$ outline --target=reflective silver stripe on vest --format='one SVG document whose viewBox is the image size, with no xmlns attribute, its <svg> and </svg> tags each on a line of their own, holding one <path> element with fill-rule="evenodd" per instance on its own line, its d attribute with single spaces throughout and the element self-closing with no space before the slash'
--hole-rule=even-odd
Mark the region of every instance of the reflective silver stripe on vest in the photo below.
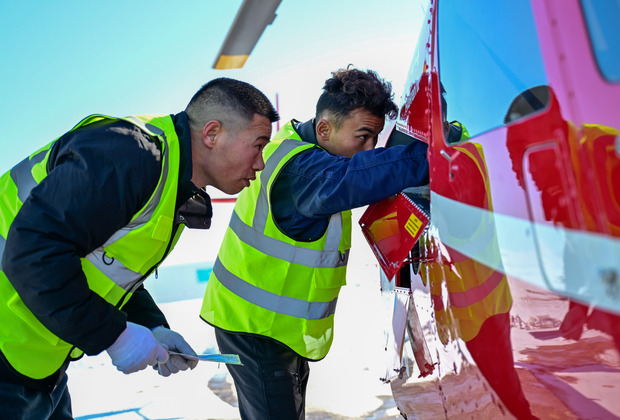
<svg viewBox="0 0 620 420">
<path fill-rule="evenodd" d="M 261 187 L 258 198 L 253 221 L 253 226 L 258 232 L 263 233 L 265 228 L 268 215 L 269 206 L 267 193 L 266 192 L 269 180 L 281 160 L 290 152 L 295 149 L 306 145 L 307 144 L 298 140 L 285 139 L 278 147 L 267 160 L 265 167 L 261 173 L 260 177 L 261 183 Z"/>
<path fill-rule="evenodd" d="M 267 185 L 281 159 L 294 149 L 309 144 L 298 140 L 286 139 L 267 160 L 265 169 L 261 172 L 261 190 L 260 190 L 253 220 L 253 228 L 258 232 L 263 233 L 265 228 L 269 212 L 269 207 L 267 189 Z M 334 250 L 338 250 L 342 233 L 342 216 L 340 212 L 331 216 L 328 224 L 326 241 L 324 249 L 328 251 Z"/>
<path fill-rule="evenodd" d="M 30 194 L 33 188 L 38 185 L 32 174 L 32 168 L 43 160 L 49 151 L 49 148 L 38 153 L 31 158 L 27 157 L 11 169 L 10 176 L 17 188 L 17 196 L 23 204 Z M 2 259 L 7 239 L 0 235 L 0 271 L 3 271 L 2 263 Z"/>
<path fill-rule="evenodd" d="M 10 170 L 10 175 L 17 188 L 18 197 L 23 204 L 30 194 L 33 188 L 38 185 L 32 174 L 32 168 L 43 160 L 50 149 L 48 149 L 38 153 L 31 158 L 26 158 Z"/>
<path fill-rule="evenodd" d="M 300 247 L 263 235 L 243 222 L 234 210 L 233 211 L 229 226 L 242 241 L 253 248 L 269 256 L 290 262 L 310 267 L 321 268 L 332 268 L 346 266 L 349 254 L 349 249 L 342 254 L 338 251 L 338 247 L 340 240 L 340 234 L 332 236 L 337 237 L 336 241 L 332 241 L 332 248 L 327 250 L 319 250 Z M 340 213 L 330 218 L 330 225 L 342 219 Z"/>
<path fill-rule="evenodd" d="M 130 270 L 117 260 L 106 255 L 103 247 L 107 246 L 123 237 L 131 231 L 144 224 L 149 220 L 159 203 L 167 180 L 169 164 L 169 149 L 164 131 L 158 127 L 151 124 L 146 124 L 139 119 L 132 116 L 126 118 L 146 132 L 161 136 L 164 142 L 163 149 L 163 159 L 162 178 L 153 196 L 141 214 L 124 227 L 113 234 L 103 246 L 88 254 L 85 258 L 101 271 L 105 275 L 125 290 L 130 290 L 138 279 L 142 277 L 141 273 Z M 42 161 L 49 149 L 37 154 L 31 158 L 26 158 L 12 169 L 10 173 L 13 181 L 17 187 L 19 199 L 24 202 L 37 184 L 32 175 L 32 167 Z M 2 238 L 0 244 L 2 252 L 6 241 Z"/>
<path fill-rule="evenodd" d="M 327 229 L 325 246 L 323 250 L 317 250 L 300 247 L 263 235 L 269 214 L 269 206 L 267 189 L 269 181 L 281 160 L 289 153 L 297 148 L 306 146 L 308 143 L 292 139 L 285 139 L 269 157 L 260 176 L 261 185 L 253 219 L 253 225 L 249 226 L 242 221 L 234 210 L 231 218 L 230 227 L 242 241 L 263 253 L 267 255 L 294 263 L 317 268 L 328 268 L 346 266 L 349 254 L 349 249 L 342 253 L 338 252 L 342 233 L 342 214 L 338 213 L 331 216 Z"/>
<path fill-rule="evenodd" d="M 162 169 L 162 178 L 153 196 L 141 214 L 125 226 L 117 231 L 105 242 L 103 246 L 88 254 L 85 258 L 101 271 L 105 275 L 112 280 L 123 289 L 128 291 L 132 289 L 137 281 L 142 277 L 141 273 L 132 271 L 117 260 L 106 255 L 104 248 L 115 242 L 123 237 L 133 230 L 139 227 L 149 221 L 160 201 L 167 180 L 169 163 L 169 149 L 166 136 L 163 130 L 151 124 L 146 124 L 141 120 L 135 117 L 131 116 L 126 118 L 145 131 L 162 137 L 164 142 L 163 153 L 163 159 L 164 165 Z"/>
<path fill-rule="evenodd" d="M 161 136 L 164 142 L 163 149 L 163 159 L 162 178 L 151 199 L 141 214 L 124 227 L 113 234 L 103 246 L 84 257 L 105 275 L 125 290 L 131 290 L 137 281 L 142 277 L 141 273 L 130 270 L 117 260 L 106 255 L 103 247 L 110 245 L 149 220 L 159 203 L 167 180 L 169 163 L 169 149 L 164 131 L 158 127 L 151 124 L 146 124 L 140 119 L 131 116 L 126 118 L 146 132 Z M 22 203 L 27 199 L 33 188 L 38 185 L 32 174 L 32 168 L 43 160 L 50 149 L 38 153 L 31 158 L 27 158 L 11 169 L 10 175 L 17 188 L 18 197 Z M 7 240 L 0 234 L 0 270 L 2 270 L 1 260 Z"/>
<path fill-rule="evenodd" d="M 126 267 L 118 260 L 110 257 L 106 254 L 103 248 L 99 248 L 86 256 L 85 259 L 91 263 L 101 272 L 124 290 L 129 291 L 133 288 L 136 282 L 142 277 L 141 273 L 132 271 Z"/>
<path fill-rule="evenodd" d="M 45 157 L 49 150 L 49 148 L 38 153 L 31 158 L 27 157 L 11 169 L 10 176 L 17 188 L 17 196 L 23 204 L 30 194 L 33 188 L 38 185 L 32 174 L 32 168 L 37 164 L 44 160 Z M 0 235 L 0 270 L 4 270 L 1 263 L 7 239 Z"/>
<path fill-rule="evenodd" d="M 330 218 L 326 233 L 325 250 L 338 250 L 342 234 L 342 213 L 338 212 L 340 213 L 333 214 Z M 348 249 L 346 252 L 346 258 L 348 261 Z M 346 260 L 344 264 L 346 266 Z"/>
<path fill-rule="evenodd" d="M 317 320 L 326 318 L 334 314 L 337 302 L 337 297 L 329 302 L 310 302 L 300 299 L 282 296 L 259 288 L 249 283 L 229 272 L 217 258 L 213 267 L 213 272 L 219 282 L 234 294 L 255 305 L 272 312 L 291 316 L 308 320 Z"/>
<path fill-rule="evenodd" d="M 167 139 L 162 129 L 150 124 L 146 124 L 140 119 L 131 116 L 126 118 L 145 131 L 161 136 L 164 142 L 163 153 L 163 159 L 162 178 L 153 196 L 141 214 L 122 228 L 117 231 L 104 243 L 103 247 L 108 246 L 125 236 L 132 230 L 144 224 L 149 220 L 159 203 L 167 180 L 169 163 L 169 148 L 167 143 Z M 98 267 L 100 267 L 87 256 L 86 258 Z M 97 261 L 102 258 L 92 257 Z M 139 273 L 135 274 L 140 277 Z M 99 250 L 93 251 L 98 252 Z"/>
<path fill-rule="evenodd" d="M 2 262 L 3 253 L 5 248 L 6 243 L 6 239 L 1 235 L 0 236 L 0 271 L 3 271 Z"/>
<path fill-rule="evenodd" d="M 147 222 L 159 203 L 167 180 L 169 163 L 169 149 L 166 136 L 163 130 L 151 124 L 146 124 L 141 120 L 132 116 L 130 116 L 125 118 L 130 120 L 146 132 L 151 132 L 156 135 L 161 136 L 164 142 L 163 153 L 163 159 L 162 178 L 153 196 L 142 213 L 128 224 L 122 229 L 118 231 L 108 240 L 104 246 L 119 239 L 126 234 L 133 228 Z"/>
</svg>

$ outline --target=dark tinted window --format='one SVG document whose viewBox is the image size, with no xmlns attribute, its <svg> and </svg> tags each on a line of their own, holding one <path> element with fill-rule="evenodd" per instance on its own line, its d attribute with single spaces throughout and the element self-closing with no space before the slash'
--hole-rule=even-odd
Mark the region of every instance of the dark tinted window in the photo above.
<svg viewBox="0 0 620 420">
<path fill-rule="evenodd" d="M 620 81 L 620 1 L 616 0 L 582 0 L 582 8 L 585 16 L 591 43 L 599 68 L 604 77 L 610 81 Z"/>
<path fill-rule="evenodd" d="M 440 78 L 446 92 L 444 96 L 447 103 L 447 121 L 457 120 L 462 123 L 472 137 L 514 120 L 517 114 L 513 113 L 511 118 L 506 118 L 510 106 L 521 93 L 536 86 L 547 84 L 531 8 L 530 1 L 513 1 L 479 0 L 475 2 L 467 2 L 459 0 L 438 0 L 439 68 Z"/>
</svg>

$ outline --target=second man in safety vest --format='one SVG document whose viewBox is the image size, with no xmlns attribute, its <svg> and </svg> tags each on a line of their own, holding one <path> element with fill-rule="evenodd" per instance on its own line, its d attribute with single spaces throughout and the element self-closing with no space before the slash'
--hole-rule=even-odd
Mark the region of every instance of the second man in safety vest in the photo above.
<svg viewBox="0 0 620 420">
<path fill-rule="evenodd" d="M 385 82 L 374 72 L 350 68 L 336 71 L 326 82 L 316 108 L 316 117 L 304 123 L 294 120 L 286 124 L 264 150 L 265 168 L 239 197 L 208 283 L 200 316 L 216 328 L 216 337 L 221 353 L 238 353 L 244 366 L 229 366 L 237 391 L 242 419 L 303 419 L 305 414 L 305 393 L 309 370 L 308 361 L 324 359 L 333 341 L 334 314 L 340 289 L 344 284 L 351 240 L 351 209 L 379 201 L 408 187 L 428 184 L 427 145 L 417 141 L 407 146 L 374 149 L 387 116 L 394 119 L 398 109 L 392 99 L 391 85 Z"/>
</svg>

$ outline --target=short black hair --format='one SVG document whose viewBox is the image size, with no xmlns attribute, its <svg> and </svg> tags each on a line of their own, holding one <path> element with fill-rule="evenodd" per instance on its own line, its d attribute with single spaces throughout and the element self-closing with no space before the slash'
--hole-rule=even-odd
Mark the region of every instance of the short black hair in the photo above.
<svg viewBox="0 0 620 420">
<path fill-rule="evenodd" d="M 265 116 L 272 122 L 278 121 L 280 117 L 267 97 L 259 90 L 249 83 L 229 78 L 222 77 L 214 79 L 203 85 L 195 94 L 189 102 L 185 110 L 188 116 L 191 129 L 202 129 L 209 120 L 218 120 L 226 128 L 231 131 L 242 128 L 253 119 L 255 114 Z"/>
<path fill-rule="evenodd" d="M 340 127 L 343 121 L 355 110 L 361 108 L 366 109 L 372 114 L 380 118 L 385 118 L 386 114 L 391 120 L 397 116 L 398 108 L 394 102 L 391 84 L 380 78 L 377 73 L 371 70 L 364 71 L 353 68 L 349 65 L 346 69 L 340 69 L 332 73 L 332 77 L 326 80 L 323 89 L 316 106 L 316 119 L 322 118 L 326 113 L 331 116 L 336 127 Z"/>
</svg>

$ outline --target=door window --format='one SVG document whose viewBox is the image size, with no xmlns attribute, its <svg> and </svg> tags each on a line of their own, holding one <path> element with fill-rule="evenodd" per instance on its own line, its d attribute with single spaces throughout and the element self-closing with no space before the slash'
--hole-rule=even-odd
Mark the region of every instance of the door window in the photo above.
<svg viewBox="0 0 620 420">
<path fill-rule="evenodd" d="M 607 80 L 614 82 L 620 81 L 620 41 L 620 24 L 620 2 L 609 0 L 581 0 L 582 7 L 590 39 L 590 42 L 600 71 Z"/>
<path fill-rule="evenodd" d="M 472 137 L 528 115 L 508 115 L 510 106 L 521 93 L 536 86 L 547 85 L 541 52 L 538 43 L 530 1 L 510 1 L 482 0 L 474 2 L 465 2 L 457 0 L 440 0 L 438 4 L 439 68 L 441 81 L 445 92 L 444 96 L 447 107 L 447 121 L 459 121 Z M 541 109 L 533 107 L 531 113 Z"/>
</svg>

